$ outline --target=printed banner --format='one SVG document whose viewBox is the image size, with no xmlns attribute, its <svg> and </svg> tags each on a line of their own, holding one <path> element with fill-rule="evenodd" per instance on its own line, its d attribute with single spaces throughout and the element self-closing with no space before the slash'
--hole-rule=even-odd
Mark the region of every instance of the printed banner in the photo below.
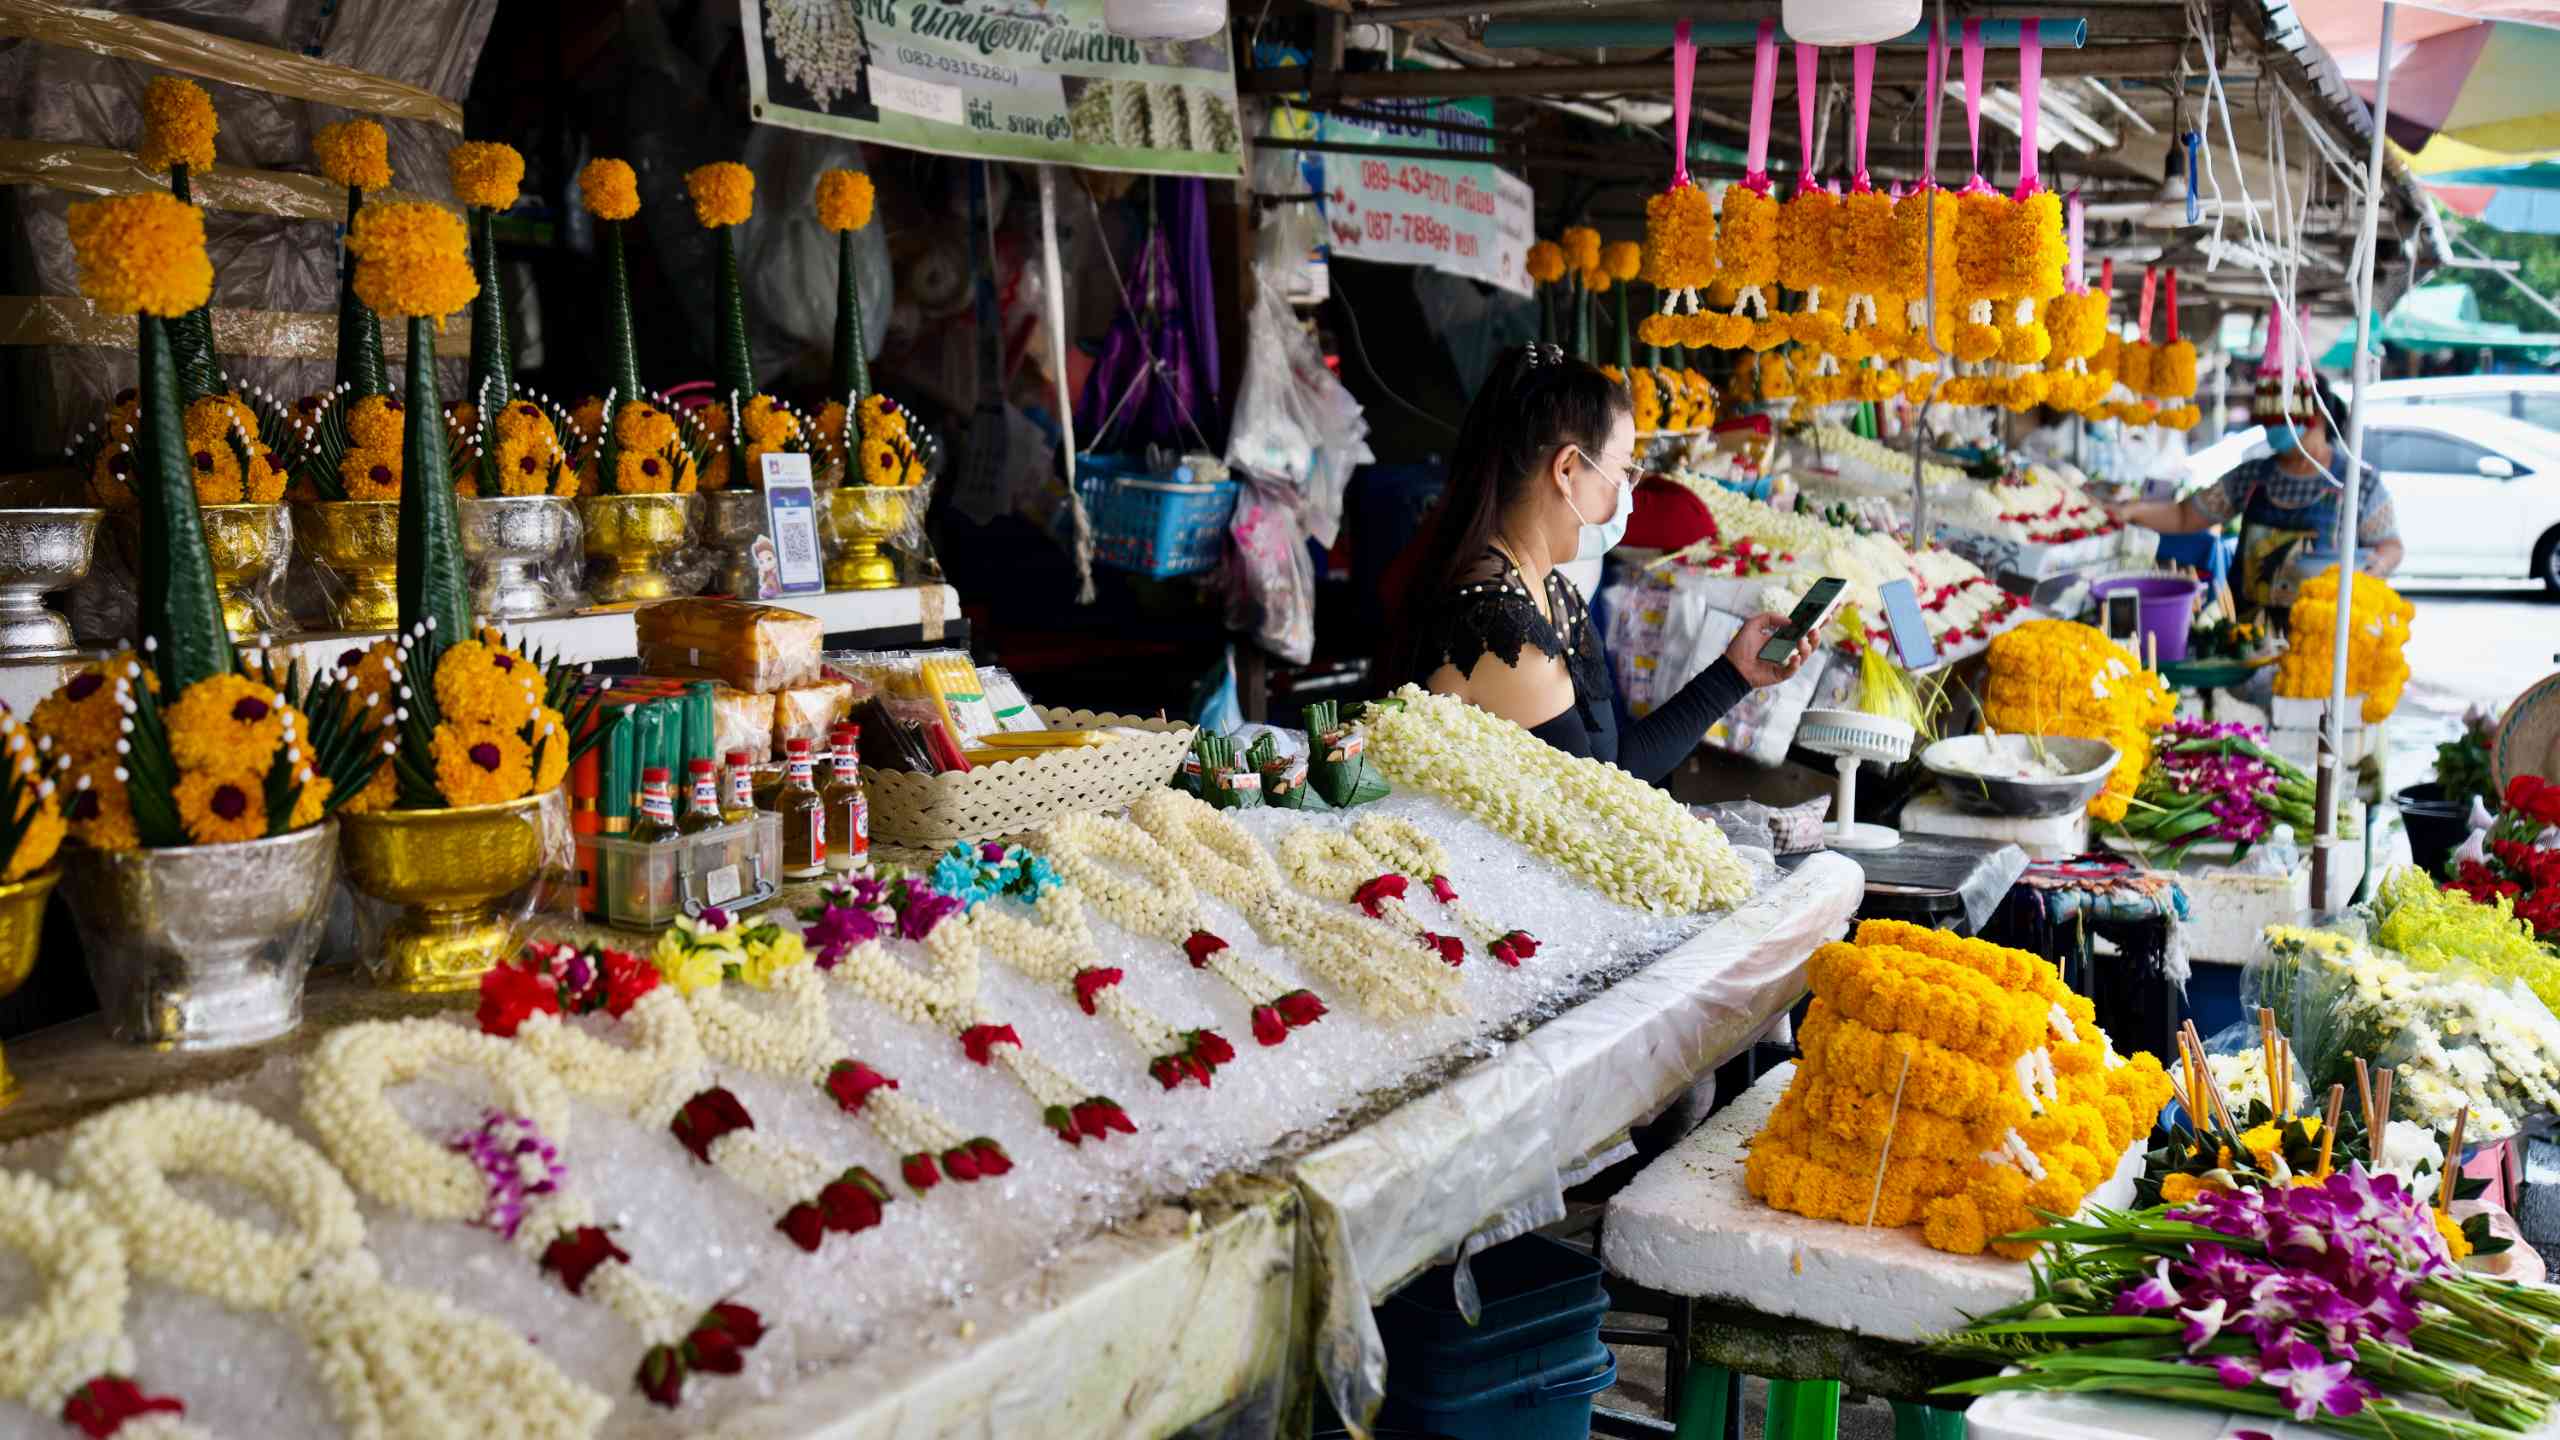
<svg viewBox="0 0 2560 1440">
<path fill-rule="evenodd" d="M 1526 297 L 1533 291 L 1525 270 L 1525 254 L 1534 237 L 1533 197 L 1527 183 L 1489 163 L 1445 157 L 1491 149 L 1489 140 L 1411 123 L 1421 121 L 1491 127 L 1490 100 L 1369 101 L 1359 108 L 1394 121 L 1324 114 L 1321 133 L 1325 142 L 1401 147 L 1422 151 L 1413 158 L 1325 153 L 1324 204 L 1332 252 L 1344 258 L 1427 266 L 1481 281 Z"/>
<path fill-rule="evenodd" d="M 1111 34 L 1103 25 L 1101 0 L 739 0 L 747 40 L 752 118 L 763 123 L 929 152 L 993 159 L 1060 163 L 1102 170 L 1234 178 L 1241 172 L 1241 145 L 1230 51 L 1225 31 L 1194 41 L 1140 41 Z"/>
</svg>

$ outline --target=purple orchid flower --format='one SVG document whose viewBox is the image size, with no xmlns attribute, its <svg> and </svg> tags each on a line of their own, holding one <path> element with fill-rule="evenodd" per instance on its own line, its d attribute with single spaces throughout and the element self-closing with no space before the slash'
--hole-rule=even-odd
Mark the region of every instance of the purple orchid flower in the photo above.
<svg viewBox="0 0 2560 1440">
<path fill-rule="evenodd" d="M 2175 1308 L 2183 1303 L 2181 1295 L 2171 1282 L 2169 1262 L 2164 1258 L 2158 1264 L 2153 1277 L 2123 1290 L 2117 1296 L 2114 1313 L 2121 1315 Z"/>
<path fill-rule="evenodd" d="M 2323 1363 L 2322 1352 L 2308 1343 L 2296 1341 L 2278 1351 L 2270 1349 L 2262 1358 L 2264 1365 L 2259 1379 L 2282 1394 L 2297 1420 L 2309 1421 L 2324 1412 L 2344 1417 L 2359 1413 L 2375 1389 L 2352 1376 L 2352 1361 L 2340 1360 Z"/>
</svg>

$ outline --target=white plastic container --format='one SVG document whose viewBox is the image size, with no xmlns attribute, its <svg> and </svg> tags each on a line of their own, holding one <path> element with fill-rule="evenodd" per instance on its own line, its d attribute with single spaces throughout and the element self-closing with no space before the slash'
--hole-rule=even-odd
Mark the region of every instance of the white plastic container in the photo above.
<svg viewBox="0 0 2560 1440">
<path fill-rule="evenodd" d="M 769 902 L 781 893 L 781 816 L 761 811 L 750 819 L 651 844 L 616 836 L 593 836 L 598 872 L 596 917 L 617 928 L 658 929 L 712 906 L 740 912 Z"/>
</svg>

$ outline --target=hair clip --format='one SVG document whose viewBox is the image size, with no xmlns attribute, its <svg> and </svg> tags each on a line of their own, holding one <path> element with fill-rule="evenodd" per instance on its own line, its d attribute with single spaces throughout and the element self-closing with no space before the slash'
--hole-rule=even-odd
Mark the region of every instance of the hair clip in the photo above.
<svg viewBox="0 0 2560 1440">
<path fill-rule="evenodd" d="M 1524 347 L 1524 366 L 1534 368 L 1541 364 L 1561 364 L 1564 355 L 1560 346 L 1552 342 L 1528 342 Z"/>
</svg>

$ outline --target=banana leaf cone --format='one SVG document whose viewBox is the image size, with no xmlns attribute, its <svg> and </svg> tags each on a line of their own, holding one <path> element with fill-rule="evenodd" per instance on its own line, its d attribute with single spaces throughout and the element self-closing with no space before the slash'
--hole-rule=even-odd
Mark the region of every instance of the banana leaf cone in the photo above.
<svg viewBox="0 0 2560 1440">
<path fill-rule="evenodd" d="M 613 408 L 641 400 L 644 393 L 640 385 L 626 261 L 623 221 L 606 220 L 599 223 L 607 273 L 610 379 L 614 391 Z M 610 435 L 614 416 L 609 414 L 604 417 L 604 427 Z"/>
<path fill-rule="evenodd" d="M 342 240 L 341 249 L 335 382 L 348 386 L 351 397 L 388 394 L 379 320 L 374 311 L 356 296 L 353 283 L 355 256 Z M 362 204 L 362 191 L 351 185 L 348 190 L 347 229 L 350 234 Z M 418 362 L 413 351 L 412 369 Z"/>
<path fill-rule="evenodd" d="M 472 617 L 466 563 L 460 539 L 454 487 L 431 479 L 448 473 L 443 425 L 420 420 L 440 414 L 433 356 L 434 324 L 428 317 L 409 318 L 409 353 L 418 359 L 407 366 L 405 404 L 412 421 L 403 427 L 403 476 L 397 540 L 398 628 L 405 635 L 431 619 L 434 627 L 423 642 L 424 673 L 433 674 L 433 660 L 445 646 L 471 637 Z"/>
<path fill-rule="evenodd" d="M 746 313 L 736 255 L 734 226 L 720 226 L 716 231 L 718 262 L 715 375 L 734 418 L 745 402 L 757 393 L 747 335 Z"/>
<path fill-rule="evenodd" d="M 855 231 L 839 231 L 839 291 L 831 375 L 831 393 L 850 407 L 870 392 L 866 352 L 866 338 L 860 301 L 858 271 L 854 249 Z"/>
<path fill-rule="evenodd" d="M 213 343 L 209 296 L 207 302 L 185 315 L 165 322 L 167 341 L 172 348 L 178 381 L 185 387 L 179 404 L 222 391 L 225 387 Z M 187 165 L 174 163 L 170 168 L 172 193 L 179 201 L 193 204 Z"/>
<path fill-rule="evenodd" d="M 477 206 L 471 210 L 471 260 L 479 289 L 472 308 L 473 331 L 468 390 L 464 398 L 482 409 L 484 417 L 506 406 L 513 398 L 511 346 L 494 250 L 494 210 Z"/>
<path fill-rule="evenodd" d="M 1557 336 L 1554 286 L 1542 284 L 1536 287 L 1536 298 L 1538 307 L 1539 341 L 1543 344 L 1555 344 Z"/>
<path fill-rule="evenodd" d="M 233 646 L 222 617 L 220 598 L 203 529 L 181 416 L 185 398 L 174 342 L 189 317 L 166 320 L 146 313 L 139 316 L 139 422 L 136 428 L 134 488 L 138 497 L 140 526 L 139 629 L 161 682 L 161 693 L 173 700 L 192 684 L 234 669 Z"/>
<path fill-rule="evenodd" d="M 1632 372 L 1632 333 L 1628 294 L 1631 284 L 1621 279 L 1614 287 L 1616 303 L 1616 363 L 1622 375 Z"/>
</svg>

